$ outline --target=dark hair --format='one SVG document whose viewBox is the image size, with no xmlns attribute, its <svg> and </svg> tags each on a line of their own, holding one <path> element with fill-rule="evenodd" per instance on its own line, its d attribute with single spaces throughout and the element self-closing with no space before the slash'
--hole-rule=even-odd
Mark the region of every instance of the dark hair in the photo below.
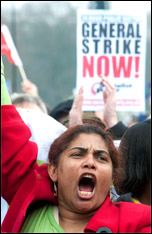
<svg viewBox="0 0 152 234">
<path fill-rule="evenodd" d="M 105 126 L 104 122 L 100 121 L 102 120 L 100 119 L 94 115 L 90 116 L 85 116 L 85 114 L 82 120 L 84 125 L 85 123 L 90 124 L 96 125 L 104 130 L 106 130 L 106 126 Z"/>
<path fill-rule="evenodd" d="M 86 123 L 82 125 L 77 125 L 73 127 L 70 128 L 55 140 L 52 144 L 50 148 L 49 155 L 49 162 L 51 162 L 55 165 L 58 165 L 61 153 L 68 147 L 68 145 L 82 133 L 93 134 L 97 134 L 101 136 L 101 137 L 105 142 L 108 148 L 110 156 L 112 161 L 113 167 L 113 176 L 114 178 L 118 177 L 116 175 L 117 168 L 119 167 L 119 161 L 118 152 L 113 143 L 113 141 L 110 134 L 107 132 L 101 127 L 94 123 L 95 124 L 90 124 Z"/>
<path fill-rule="evenodd" d="M 71 110 L 73 102 L 73 99 L 70 99 L 66 100 L 60 103 L 55 107 L 52 109 L 49 115 L 55 119 L 60 122 L 60 120 L 64 117 L 68 116 L 69 115 L 69 111 Z"/>
<path fill-rule="evenodd" d="M 121 162 L 121 166 L 124 170 L 123 171 L 124 174 L 120 180 L 118 186 L 116 184 L 115 187 L 118 194 L 122 194 L 130 192 L 134 194 L 135 195 L 139 193 L 150 180 L 150 160 L 151 148 L 150 133 L 151 119 L 135 124 L 126 131 L 121 140 L 120 147 L 119 145 L 119 150 Z"/>
</svg>

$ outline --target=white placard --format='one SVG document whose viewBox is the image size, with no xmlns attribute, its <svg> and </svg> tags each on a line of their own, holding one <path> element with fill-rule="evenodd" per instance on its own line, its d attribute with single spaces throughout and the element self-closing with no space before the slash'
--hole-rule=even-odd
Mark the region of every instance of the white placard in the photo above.
<svg viewBox="0 0 152 234">
<path fill-rule="evenodd" d="M 116 88 L 117 111 L 145 111 L 145 64 L 146 42 L 146 15 L 135 11 L 134 13 L 127 13 L 117 12 L 110 10 L 78 10 L 77 17 L 77 82 L 76 86 L 77 91 L 81 85 L 84 87 L 84 94 L 83 111 L 89 111 L 102 110 L 104 105 L 102 93 L 103 88 L 99 81 L 101 81 L 100 74 L 104 74 L 107 78 L 112 80 Z"/>
</svg>

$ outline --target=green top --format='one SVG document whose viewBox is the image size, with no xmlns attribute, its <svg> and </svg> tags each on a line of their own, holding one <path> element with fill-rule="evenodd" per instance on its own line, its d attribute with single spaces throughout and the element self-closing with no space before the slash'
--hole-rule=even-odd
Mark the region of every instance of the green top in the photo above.
<svg viewBox="0 0 152 234">
<path fill-rule="evenodd" d="M 7 105 L 11 104 L 11 100 L 6 86 L 4 75 L 4 69 L 2 60 L 2 56 L 1 58 L 1 105 Z"/>
<path fill-rule="evenodd" d="M 27 212 L 27 216 L 24 222 L 20 231 L 20 233 L 65 233 L 65 232 L 59 225 L 56 221 L 53 214 L 53 205 L 48 201 L 39 201 L 31 205 Z"/>
</svg>

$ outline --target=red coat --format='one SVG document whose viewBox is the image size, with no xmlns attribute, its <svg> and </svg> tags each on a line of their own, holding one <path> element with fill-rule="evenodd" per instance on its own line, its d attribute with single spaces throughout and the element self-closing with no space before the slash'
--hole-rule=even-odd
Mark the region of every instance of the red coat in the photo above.
<svg viewBox="0 0 152 234">
<path fill-rule="evenodd" d="M 25 218 L 28 206 L 33 202 L 39 200 L 49 200 L 53 203 L 57 203 L 52 191 L 52 183 L 48 175 L 46 164 L 39 166 L 36 161 L 37 157 L 37 145 L 29 140 L 31 136 L 30 130 L 24 123 L 13 105 L 2 106 L 1 118 L 2 122 L 2 190 L 2 195 L 9 204 L 10 206 L 2 225 L 2 232 L 19 232 Z M 113 204 L 108 195 L 106 200 L 89 222 L 85 228 L 85 232 L 95 232 L 102 227 L 107 227 L 114 233 L 151 233 L 151 207 L 146 205 L 124 202 Z"/>
</svg>

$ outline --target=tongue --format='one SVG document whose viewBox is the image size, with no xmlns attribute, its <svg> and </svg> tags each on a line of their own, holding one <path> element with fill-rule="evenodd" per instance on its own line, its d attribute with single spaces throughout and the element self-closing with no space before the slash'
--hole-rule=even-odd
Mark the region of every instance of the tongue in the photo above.
<svg viewBox="0 0 152 234">
<path fill-rule="evenodd" d="M 92 192 L 92 186 L 88 185 L 80 185 L 79 188 L 80 191 L 88 192 Z"/>
</svg>

